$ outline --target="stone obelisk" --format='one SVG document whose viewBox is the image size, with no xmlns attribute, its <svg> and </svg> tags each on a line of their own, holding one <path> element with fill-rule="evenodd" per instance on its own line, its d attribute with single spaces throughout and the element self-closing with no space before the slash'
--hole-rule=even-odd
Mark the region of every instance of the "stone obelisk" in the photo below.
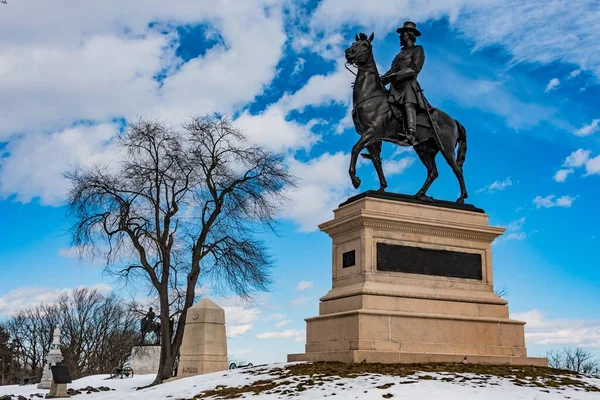
<svg viewBox="0 0 600 400">
<path fill-rule="evenodd" d="M 42 378 L 38 385 L 38 389 L 50 389 L 52 382 L 52 373 L 50 367 L 64 360 L 60 348 L 60 340 L 61 332 L 59 327 L 55 327 L 53 334 L 53 339 L 50 350 L 46 358 L 46 363 L 44 367 Z"/>
<path fill-rule="evenodd" d="M 193 306 L 188 310 L 178 369 L 178 378 L 227 370 L 227 346 L 224 310 L 212 301 L 208 299 L 204 299 Z"/>
</svg>

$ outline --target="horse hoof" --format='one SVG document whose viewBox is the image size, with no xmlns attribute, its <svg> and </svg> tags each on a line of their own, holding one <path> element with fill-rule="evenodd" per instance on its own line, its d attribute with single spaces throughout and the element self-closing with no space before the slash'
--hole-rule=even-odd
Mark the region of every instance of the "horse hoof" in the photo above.
<svg viewBox="0 0 600 400">
<path fill-rule="evenodd" d="M 464 204 L 465 200 L 463 197 L 461 197 L 457 199 L 456 201 L 457 202 L 455 203 Z"/>
<path fill-rule="evenodd" d="M 385 192 L 385 190 L 387 186 L 381 186 L 378 190 L 378 192 Z"/>
<path fill-rule="evenodd" d="M 358 189 L 361 183 L 361 182 L 360 178 L 356 177 L 352 177 L 352 183 L 354 188 L 357 189 Z"/>
<path fill-rule="evenodd" d="M 417 193 L 414 197 L 415 199 L 428 202 L 432 202 L 434 201 L 433 198 L 422 193 Z"/>
</svg>

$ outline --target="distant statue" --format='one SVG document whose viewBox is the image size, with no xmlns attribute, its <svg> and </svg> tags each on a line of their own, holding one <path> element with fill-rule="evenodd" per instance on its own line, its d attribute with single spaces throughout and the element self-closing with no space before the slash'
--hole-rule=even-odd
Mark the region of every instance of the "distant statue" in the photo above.
<svg viewBox="0 0 600 400">
<path fill-rule="evenodd" d="M 427 177 L 422 187 L 414 196 L 419 199 L 432 200 L 426 194 L 429 188 L 438 175 L 435 158 L 440 151 L 457 178 L 460 186 L 460 197 L 455 201 L 462 204 L 468 196 L 464 181 L 462 167 L 465 160 L 467 147 L 465 128 L 456 120 L 442 111 L 433 107 L 428 103 L 416 78 L 423 66 L 425 57 L 423 47 L 415 44 L 420 33 L 413 22 L 408 21 L 396 31 L 400 34 L 401 51 L 394 59 L 390 70 L 380 77 L 373 56 L 372 42 L 374 38 L 373 34 L 369 37 L 363 33 L 357 34 L 351 47 L 345 50 L 346 63 L 358 69 L 353 87 L 353 104 L 352 117 L 357 132 L 361 137 L 352 148 L 349 172 L 352 183 L 355 188 L 360 187 L 361 181 L 356 175 L 356 165 L 359 154 L 372 161 L 378 175 L 380 186 L 379 191 L 385 191 L 387 184 L 382 167 L 381 154 L 382 142 L 389 142 L 401 146 L 413 146 L 416 153 L 427 169 Z M 391 84 L 389 91 L 384 85 Z M 458 147 L 456 158 L 453 152 Z M 366 148 L 366 153 L 360 154 Z"/>
<path fill-rule="evenodd" d="M 141 321 L 141 345 L 145 345 L 146 335 L 150 332 L 155 334 L 155 341 L 154 345 L 159 345 L 160 343 L 161 325 L 159 321 L 154 321 L 156 315 L 153 311 L 152 306 L 147 313 Z"/>
</svg>

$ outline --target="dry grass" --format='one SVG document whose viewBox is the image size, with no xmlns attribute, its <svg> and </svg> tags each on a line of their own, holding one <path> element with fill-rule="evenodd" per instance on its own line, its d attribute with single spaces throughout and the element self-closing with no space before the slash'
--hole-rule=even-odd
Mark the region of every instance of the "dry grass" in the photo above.
<svg viewBox="0 0 600 400">
<path fill-rule="evenodd" d="M 382 375 L 402 378 L 397 384 L 409 384 L 424 380 L 438 380 L 443 382 L 469 384 L 476 386 L 497 385 L 497 383 L 489 382 L 490 378 L 497 377 L 508 379 L 514 384 L 520 386 L 536 387 L 543 391 L 547 389 L 568 388 L 585 391 L 600 392 L 600 388 L 585 382 L 582 375 L 570 371 L 531 366 L 499 366 L 455 363 L 417 364 L 354 364 L 318 362 L 298 364 L 285 367 L 256 367 L 242 372 L 251 375 L 266 375 L 271 379 L 262 379 L 248 385 L 237 387 L 218 386 L 214 389 L 205 391 L 197 395 L 192 399 L 235 399 L 251 393 L 255 395 L 262 393 L 276 394 L 280 396 L 293 396 L 312 388 L 326 390 L 322 386 L 343 378 L 354 378 L 362 376 L 375 380 Z M 346 390 L 344 382 L 335 382 L 335 390 L 339 393 Z M 384 390 L 391 387 L 394 383 L 386 383 L 373 388 Z M 383 393 L 381 397 L 388 398 L 393 396 L 388 393 Z"/>
</svg>

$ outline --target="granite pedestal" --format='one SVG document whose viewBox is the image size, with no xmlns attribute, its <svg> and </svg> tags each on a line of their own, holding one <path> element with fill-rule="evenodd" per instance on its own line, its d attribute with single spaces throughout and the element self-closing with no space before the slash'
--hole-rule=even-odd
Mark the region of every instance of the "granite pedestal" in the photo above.
<svg viewBox="0 0 600 400">
<path fill-rule="evenodd" d="M 142 346 L 134 346 L 132 350 L 131 361 L 131 367 L 135 375 L 152 374 L 157 374 L 159 369 L 160 361 L 161 345 L 144 345 Z"/>
<path fill-rule="evenodd" d="M 227 370 L 227 345 L 225 321 L 225 314 L 223 309 L 209 299 L 204 299 L 188 309 L 186 322 L 179 360 L 177 377 L 179 378 Z"/>
<path fill-rule="evenodd" d="M 318 226 L 333 239 L 332 289 L 320 299 L 319 316 L 306 319 L 307 327 L 305 353 L 288 355 L 288 361 L 321 361 L 401 363 L 430 362 L 461 362 L 466 355 L 472 363 L 525 365 L 547 365 L 547 359 L 527 357 L 524 335 L 524 322 L 510 319 L 507 301 L 494 294 L 492 267 L 492 241 L 505 232 L 503 228 L 488 226 L 488 215 L 473 206 L 444 202 L 429 204 L 404 196 L 367 192 L 343 204 L 334 211 L 334 219 Z"/>
</svg>

